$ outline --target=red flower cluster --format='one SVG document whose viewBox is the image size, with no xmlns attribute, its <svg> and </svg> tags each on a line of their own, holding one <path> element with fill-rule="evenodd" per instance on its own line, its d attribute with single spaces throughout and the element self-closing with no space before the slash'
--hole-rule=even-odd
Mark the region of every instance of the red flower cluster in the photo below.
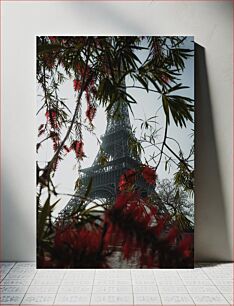
<svg viewBox="0 0 234 306">
<path fill-rule="evenodd" d="M 98 251 L 100 245 L 101 235 L 100 231 L 96 230 L 88 230 L 84 228 L 78 229 L 72 227 L 68 227 L 65 229 L 57 229 L 55 236 L 54 242 L 55 248 L 59 248 L 63 247 L 67 245 L 75 251 L 85 253 L 83 254 L 89 255 Z"/>
<path fill-rule="evenodd" d="M 189 234 L 186 234 L 186 235 L 180 242 L 178 246 L 178 248 L 181 252 L 184 257 L 186 258 L 191 256 L 193 251 L 193 235 Z"/>
<path fill-rule="evenodd" d="M 85 157 L 84 151 L 83 147 L 84 149 L 84 145 L 83 141 L 77 141 L 77 140 L 73 142 L 71 146 L 71 150 L 72 148 L 75 152 L 77 160 L 78 159 L 83 159 L 83 157 Z"/>
<path fill-rule="evenodd" d="M 76 70 L 78 74 L 81 74 L 79 75 L 83 78 L 85 75 L 86 73 L 86 76 L 89 76 L 91 72 L 90 68 L 87 64 L 86 68 L 85 65 L 81 64 L 78 63 L 76 66 Z"/>
<path fill-rule="evenodd" d="M 166 239 L 168 242 L 173 244 L 174 242 L 175 244 L 175 239 L 178 237 L 179 231 L 177 227 L 175 226 L 173 226 L 169 231 L 166 237 Z"/>
<path fill-rule="evenodd" d="M 97 228 L 91 225 L 88 228 L 84 226 L 81 228 L 77 228 L 72 225 L 69 225 L 65 228 L 57 228 L 55 233 L 54 244 L 54 248 L 53 252 L 55 260 L 54 267 L 75 267 L 94 268 L 98 267 L 103 268 L 107 268 L 106 258 L 103 253 L 102 246 L 102 232 L 101 227 Z"/>
<path fill-rule="evenodd" d="M 119 180 L 119 184 L 118 186 L 120 191 L 122 191 L 127 190 L 132 188 L 136 180 L 137 171 L 134 169 L 129 169 L 122 175 L 121 176 Z"/>
<path fill-rule="evenodd" d="M 97 110 L 95 106 L 88 104 L 86 112 L 86 116 L 88 119 L 91 124 L 95 116 Z"/>
<path fill-rule="evenodd" d="M 96 95 L 96 89 L 94 85 L 94 81 L 93 78 L 90 82 L 89 86 L 87 87 L 85 91 L 86 93 L 87 108 L 86 112 L 86 116 L 90 123 L 91 125 L 95 116 L 97 109 L 95 105 L 91 102 L 91 93 L 93 96 Z"/>
<path fill-rule="evenodd" d="M 156 207 L 149 205 L 147 199 L 143 199 L 137 191 L 125 191 L 118 194 L 116 199 L 115 204 L 111 210 L 106 215 L 106 220 L 109 228 L 107 232 L 106 243 L 112 238 L 112 243 L 116 244 L 122 240 L 124 258 L 128 259 L 135 255 L 137 251 L 144 255 L 142 258 L 142 263 L 143 265 L 143 260 L 147 253 L 156 236 L 155 229 L 156 231 L 156 215 L 157 211 Z M 145 260 L 144 265 L 148 267 L 152 265 L 153 259 L 147 262 Z M 113 239 L 113 234 L 110 233 L 114 233 L 114 242 Z"/>
<path fill-rule="evenodd" d="M 51 139 L 52 137 L 53 145 L 53 149 L 55 152 L 58 148 L 60 143 L 60 138 L 58 133 L 56 132 L 51 131 L 50 134 Z"/>
<path fill-rule="evenodd" d="M 155 169 L 149 166 L 145 165 L 144 164 L 142 171 L 142 175 L 147 182 L 152 185 L 155 185 L 156 181 L 156 174 Z"/>
<path fill-rule="evenodd" d="M 120 177 L 118 186 L 120 191 L 128 190 L 133 189 L 135 183 L 137 178 L 138 174 L 141 174 L 147 183 L 151 185 L 155 185 L 156 181 L 156 174 L 155 169 L 149 166 L 145 165 L 143 165 L 143 166 L 140 170 L 130 169 L 128 170 L 122 175 Z"/>
<path fill-rule="evenodd" d="M 74 91 L 79 91 L 81 88 L 81 81 L 78 79 L 74 79 L 73 81 L 73 85 Z"/>
<path fill-rule="evenodd" d="M 50 124 L 52 128 L 57 129 L 59 125 L 58 126 L 57 116 L 57 112 L 55 110 L 51 109 L 47 111 L 46 111 L 45 115 L 47 119 L 47 120 Z"/>
</svg>

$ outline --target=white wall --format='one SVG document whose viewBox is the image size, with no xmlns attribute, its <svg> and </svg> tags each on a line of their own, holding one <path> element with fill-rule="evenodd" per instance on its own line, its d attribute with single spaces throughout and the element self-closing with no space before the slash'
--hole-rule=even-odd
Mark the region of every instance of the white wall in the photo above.
<svg viewBox="0 0 234 306">
<path fill-rule="evenodd" d="M 232 99 L 232 1 L 168 1 L 90 2 L 66 1 L 62 2 L 4 1 L 2 5 L 2 94 L 2 149 L 1 230 L 1 260 L 35 260 L 36 247 L 35 234 L 35 159 L 36 125 L 35 114 L 36 110 L 35 95 L 35 35 L 53 34 L 62 35 L 114 35 L 194 35 L 196 43 L 205 48 L 198 47 L 196 59 L 197 127 L 196 143 L 197 147 L 196 176 L 196 236 L 195 240 L 196 256 L 197 260 L 232 260 Z"/>
</svg>

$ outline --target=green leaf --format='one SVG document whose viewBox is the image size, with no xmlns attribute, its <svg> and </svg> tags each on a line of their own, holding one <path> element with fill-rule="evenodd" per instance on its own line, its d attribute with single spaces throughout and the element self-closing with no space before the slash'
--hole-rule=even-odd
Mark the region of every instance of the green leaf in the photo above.
<svg viewBox="0 0 234 306">
<path fill-rule="evenodd" d="M 172 87 L 166 91 L 168 92 L 169 93 L 170 93 L 177 90 L 186 89 L 190 87 L 188 86 L 182 86 L 182 83 L 180 83 L 178 84 L 173 87 Z"/>
<path fill-rule="evenodd" d="M 164 112 L 166 116 L 167 122 L 169 124 L 170 124 L 169 109 L 169 102 L 167 96 L 163 95 L 162 94 L 162 99 Z"/>
<path fill-rule="evenodd" d="M 141 83 L 148 93 L 149 90 L 147 81 L 143 79 L 140 75 L 136 74 L 134 75 L 137 80 Z"/>
<path fill-rule="evenodd" d="M 43 236 L 45 231 L 45 227 L 47 224 L 47 220 L 51 213 L 53 209 L 60 200 L 60 199 L 55 202 L 54 204 L 50 205 L 50 197 L 49 195 L 44 205 L 41 209 L 41 212 L 39 213 L 37 227 L 38 238 L 41 239 Z"/>
</svg>

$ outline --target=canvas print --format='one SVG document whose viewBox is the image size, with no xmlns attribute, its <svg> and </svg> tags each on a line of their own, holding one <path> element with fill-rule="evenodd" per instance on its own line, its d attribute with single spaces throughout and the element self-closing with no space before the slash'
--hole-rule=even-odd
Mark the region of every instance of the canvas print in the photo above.
<svg viewBox="0 0 234 306">
<path fill-rule="evenodd" d="M 37 36 L 37 112 L 38 134 L 36 150 L 37 154 L 37 268 L 192 268 L 194 256 L 194 79 L 194 37 L 170 36 L 94 36 Z"/>
</svg>

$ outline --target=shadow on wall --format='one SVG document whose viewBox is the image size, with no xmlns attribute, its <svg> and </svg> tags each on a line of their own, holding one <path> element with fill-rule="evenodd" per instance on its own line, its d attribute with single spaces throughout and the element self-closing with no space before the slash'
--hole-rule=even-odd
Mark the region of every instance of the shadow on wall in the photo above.
<svg viewBox="0 0 234 306">
<path fill-rule="evenodd" d="M 3 179 L 2 195 L 1 216 L 1 237 L 0 260 L 5 261 L 35 261 L 36 257 L 36 238 L 35 227 L 36 215 L 35 184 L 34 168 L 27 159 L 21 158 L 22 167 L 19 172 L 18 168 L 14 173 L 8 158 L 4 159 L 4 168 L 1 173 L 7 173 Z M 20 180 L 24 179 L 24 172 L 23 168 L 27 168 L 26 173 L 30 173 L 30 166 L 31 168 L 32 177 L 26 180 L 30 183 L 25 186 Z M 29 167 L 24 165 L 29 165 Z"/>
<path fill-rule="evenodd" d="M 196 158 L 195 167 L 196 171 L 195 184 L 196 185 L 195 196 L 195 260 L 200 261 L 225 261 L 232 258 L 232 249 L 228 239 L 229 235 L 227 226 L 224 197 L 217 150 L 212 113 L 212 102 L 210 97 L 209 82 L 207 72 L 205 53 L 205 49 L 199 45 L 195 43 L 195 129 L 196 133 L 195 144 L 195 154 Z"/>
</svg>

